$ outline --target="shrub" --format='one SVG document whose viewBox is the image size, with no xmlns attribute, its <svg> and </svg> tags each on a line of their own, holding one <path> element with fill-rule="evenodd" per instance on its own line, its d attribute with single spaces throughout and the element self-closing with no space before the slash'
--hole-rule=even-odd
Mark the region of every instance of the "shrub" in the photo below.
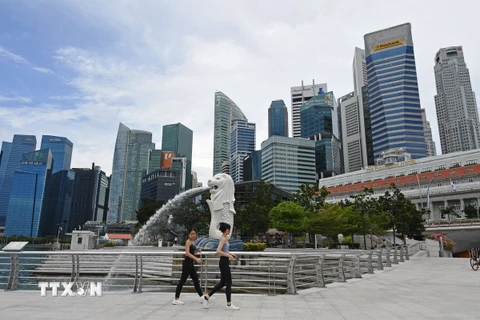
<svg viewBox="0 0 480 320">
<path fill-rule="evenodd" d="M 114 242 L 108 242 L 104 244 L 103 243 L 103 247 L 107 248 L 108 247 L 116 247 L 116 243 Z"/>
<path fill-rule="evenodd" d="M 453 252 L 454 250 L 455 249 L 453 240 L 447 238 L 444 234 L 440 233 L 436 233 L 438 234 L 431 234 L 427 236 L 428 239 L 435 240 L 439 242 L 440 242 L 440 238 L 442 238 L 443 246 L 444 250 Z"/>
<path fill-rule="evenodd" d="M 352 249 L 360 249 L 360 243 L 353 243 L 353 245 L 351 245 Z"/>
<path fill-rule="evenodd" d="M 246 242 L 248 243 L 244 243 L 243 248 L 244 251 L 264 251 L 266 247 L 266 243 L 261 242 L 255 243 L 250 243 Z"/>
</svg>

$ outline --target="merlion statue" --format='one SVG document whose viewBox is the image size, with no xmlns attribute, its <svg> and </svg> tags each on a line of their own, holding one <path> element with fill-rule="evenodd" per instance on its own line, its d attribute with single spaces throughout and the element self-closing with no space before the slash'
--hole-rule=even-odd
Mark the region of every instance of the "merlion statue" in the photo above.
<svg viewBox="0 0 480 320">
<path fill-rule="evenodd" d="M 235 211 L 234 206 L 235 197 L 234 199 L 234 183 L 230 175 L 222 173 L 218 173 L 213 178 L 209 179 L 207 184 L 210 189 L 211 199 L 207 201 L 211 214 L 211 218 L 209 232 L 209 238 L 216 239 L 220 239 L 222 235 L 221 231 L 218 229 L 220 222 L 228 223 L 231 227 L 231 234 L 233 230 L 234 218 Z"/>
</svg>

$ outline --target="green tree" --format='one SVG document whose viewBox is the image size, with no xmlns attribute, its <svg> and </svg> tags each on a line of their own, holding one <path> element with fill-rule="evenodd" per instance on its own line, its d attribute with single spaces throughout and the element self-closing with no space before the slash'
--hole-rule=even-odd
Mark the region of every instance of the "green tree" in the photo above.
<svg viewBox="0 0 480 320">
<path fill-rule="evenodd" d="M 319 189 L 318 184 L 314 183 L 305 183 L 299 187 L 298 191 L 291 196 L 291 200 L 304 208 L 304 210 L 312 212 L 317 212 L 324 206 L 325 200 L 329 193 L 325 186 Z"/>
<path fill-rule="evenodd" d="M 473 219 L 478 218 L 479 214 L 479 212 L 477 208 L 473 205 L 471 204 L 466 204 L 463 211 L 465 213 L 465 217 L 469 219 Z"/>
<path fill-rule="evenodd" d="M 199 203 L 195 203 L 193 199 L 186 199 L 176 207 L 175 212 L 172 213 L 172 223 L 187 231 L 192 228 L 197 230 L 197 231 L 205 234 L 208 233 L 208 226 L 210 219 L 210 214 L 206 200 L 209 199 L 209 195 L 203 194 L 201 199 Z"/>
<path fill-rule="evenodd" d="M 153 199 L 147 198 L 143 198 L 142 201 L 142 207 L 136 212 L 138 224 L 141 225 L 145 224 L 150 218 L 164 203 L 164 201 L 157 201 Z"/>
<path fill-rule="evenodd" d="M 251 237 L 260 234 L 264 234 L 270 226 L 270 210 L 278 204 L 280 203 L 280 200 L 272 197 L 272 193 L 274 186 L 261 180 L 257 185 L 247 187 L 243 196 L 244 199 L 248 199 L 248 201 L 236 202 L 235 207 L 237 213 L 235 216 L 235 222 L 236 228 L 241 229 L 243 237 Z"/>
<path fill-rule="evenodd" d="M 296 235 L 300 235 L 305 232 L 303 221 L 306 217 L 306 213 L 303 207 L 298 204 L 294 202 L 282 202 L 270 210 L 270 217 L 273 228 L 274 227 L 281 231 L 287 232 Z"/>
<path fill-rule="evenodd" d="M 441 210 L 441 217 L 444 218 L 446 216 L 448 216 L 448 220 L 450 220 L 450 216 L 458 217 L 459 219 L 460 215 L 455 211 L 455 207 L 453 206 L 447 206 L 447 207 Z"/>
<path fill-rule="evenodd" d="M 304 226 L 304 230 L 309 233 L 316 234 L 320 234 L 332 237 L 338 235 L 343 229 L 344 223 L 342 215 L 344 209 L 338 204 L 324 204 L 323 208 L 322 208 L 317 212 L 309 213 L 303 221 Z"/>
</svg>

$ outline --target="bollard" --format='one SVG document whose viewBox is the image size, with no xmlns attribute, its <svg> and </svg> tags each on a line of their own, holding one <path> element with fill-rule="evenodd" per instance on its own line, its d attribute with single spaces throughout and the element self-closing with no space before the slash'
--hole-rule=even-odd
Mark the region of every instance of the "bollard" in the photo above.
<svg viewBox="0 0 480 320">
<path fill-rule="evenodd" d="M 319 259 L 318 263 L 316 267 L 317 277 L 317 286 L 320 287 L 325 287 L 325 284 L 323 272 L 323 264 L 325 255 L 323 254 L 321 254 L 319 258 Z"/>
<path fill-rule="evenodd" d="M 400 262 L 405 262 L 404 258 L 403 247 L 404 246 L 401 246 L 399 251 L 400 255 L 399 253 Z"/>
</svg>

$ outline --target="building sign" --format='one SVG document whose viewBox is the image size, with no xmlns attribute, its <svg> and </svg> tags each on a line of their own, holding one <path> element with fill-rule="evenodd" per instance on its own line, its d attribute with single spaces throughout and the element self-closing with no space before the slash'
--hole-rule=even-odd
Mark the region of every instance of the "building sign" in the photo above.
<svg viewBox="0 0 480 320">
<path fill-rule="evenodd" d="M 395 40 L 380 44 L 374 46 L 374 51 L 376 51 L 392 47 L 400 45 L 403 43 L 403 40 L 399 39 L 397 40 Z"/>
<path fill-rule="evenodd" d="M 393 163 L 387 164 L 389 165 L 370 166 L 365 168 L 365 171 L 368 172 L 378 171 L 381 170 L 404 166 L 411 165 L 415 164 L 417 162 L 414 160 L 410 160 L 406 161 Z"/>
<path fill-rule="evenodd" d="M 161 168 L 164 169 L 171 169 L 172 167 L 173 157 L 174 159 L 175 155 L 174 152 L 162 152 Z"/>
</svg>

